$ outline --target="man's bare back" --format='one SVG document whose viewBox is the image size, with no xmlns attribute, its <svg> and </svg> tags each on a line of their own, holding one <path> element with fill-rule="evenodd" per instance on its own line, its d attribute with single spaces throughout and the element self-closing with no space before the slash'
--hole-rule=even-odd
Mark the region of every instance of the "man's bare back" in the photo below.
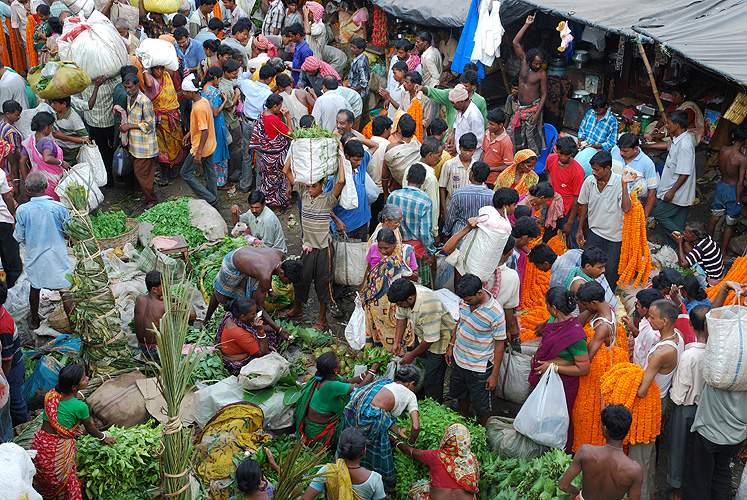
<svg viewBox="0 0 747 500">
<path fill-rule="evenodd" d="M 264 298 L 267 292 L 271 289 L 273 273 L 277 267 L 283 260 L 285 254 L 278 250 L 270 248 L 258 248 L 246 246 L 236 250 L 233 256 L 233 264 L 238 271 L 245 275 L 255 279 L 258 283 L 256 292 L 258 296 L 254 297 L 260 304 L 264 304 Z"/>
<path fill-rule="evenodd" d="M 733 144 L 729 146 L 724 146 L 720 149 L 718 166 L 721 174 L 721 182 L 730 185 L 738 185 L 740 177 L 744 179 L 745 171 L 747 168 L 747 157 L 741 151 L 740 144 Z"/>
<path fill-rule="evenodd" d="M 136 301 L 134 311 L 134 328 L 138 340 L 141 344 L 150 345 L 156 344 L 156 337 L 153 328 L 160 325 L 160 320 L 165 313 L 164 301 L 156 297 L 151 293 L 139 296 Z"/>
<path fill-rule="evenodd" d="M 583 500 L 620 500 L 628 493 L 630 500 L 640 500 L 640 491 L 643 475 L 643 471 L 640 465 L 627 457 L 621 447 L 582 445 L 576 454 L 572 464 L 561 480 L 565 479 L 566 475 L 573 474 L 573 478 L 583 471 L 582 490 Z"/>
</svg>

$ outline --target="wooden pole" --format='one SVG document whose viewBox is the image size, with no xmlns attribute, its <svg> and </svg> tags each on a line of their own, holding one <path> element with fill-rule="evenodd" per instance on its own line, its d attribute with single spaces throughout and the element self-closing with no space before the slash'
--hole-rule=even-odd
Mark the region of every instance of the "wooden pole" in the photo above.
<svg viewBox="0 0 747 500">
<path fill-rule="evenodd" d="M 508 81 L 507 76 L 504 65 L 501 58 L 499 56 L 498 58 L 499 68 L 500 68 L 503 79 L 504 84 L 507 91 L 507 95 L 511 96 L 511 89 Z"/>
<path fill-rule="evenodd" d="M 662 122 L 667 123 L 666 113 L 665 113 L 664 109 L 655 80 L 652 69 L 643 45 L 641 41 L 638 41 L 637 44 L 640 52 L 648 74 L 654 95 L 659 109 L 662 115 Z"/>
</svg>

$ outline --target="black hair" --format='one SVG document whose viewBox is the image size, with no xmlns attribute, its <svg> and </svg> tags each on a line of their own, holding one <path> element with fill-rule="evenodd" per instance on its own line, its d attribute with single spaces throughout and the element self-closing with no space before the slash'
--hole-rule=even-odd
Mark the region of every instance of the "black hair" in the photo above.
<svg viewBox="0 0 747 500">
<path fill-rule="evenodd" d="M 566 136 L 557 139 L 556 144 L 556 148 L 558 153 L 566 154 L 574 156 L 578 153 L 578 149 L 577 142 L 570 137 Z"/>
<path fill-rule="evenodd" d="M 203 42 L 203 49 L 205 50 L 209 50 L 212 52 L 217 53 L 217 52 L 221 45 L 222 45 L 220 40 L 214 39 L 208 39 Z M 211 21 L 215 20 L 217 18 L 212 18 Z"/>
<path fill-rule="evenodd" d="M 50 30 L 51 33 L 61 34 L 63 29 L 62 24 L 57 16 L 53 16 L 48 19 L 48 23 Z"/>
<path fill-rule="evenodd" d="M 223 77 L 223 70 L 217 66 L 213 66 L 208 69 L 199 85 L 200 87 L 204 87 L 207 83 L 207 82 L 219 77 Z"/>
<path fill-rule="evenodd" d="M 468 71 L 472 71 L 477 72 L 478 68 L 476 64 L 471 62 L 467 62 L 469 63 L 465 63 L 462 69 L 462 72 Z"/>
<path fill-rule="evenodd" d="M 365 50 L 367 46 L 367 44 L 366 40 L 360 37 L 355 37 L 351 39 L 350 39 L 349 43 L 356 46 L 358 49 Z"/>
<path fill-rule="evenodd" d="M 410 72 L 405 73 L 404 78 L 410 78 L 411 83 L 418 85 L 422 85 L 422 75 L 420 75 L 420 73 L 414 71 L 410 71 Z"/>
<path fill-rule="evenodd" d="M 344 134 L 340 137 L 340 141 L 343 145 L 344 146 L 348 141 L 352 139 L 356 139 L 356 135 L 351 132 L 349 132 Z"/>
<path fill-rule="evenodd" d="M 518 193 L 515 189 L 506 187 L 501 187 L 496 190 L 493 196 L 493 206 L 498 210 L 516 203 L 518 203 L 519 199 Z"/>
<path fill-rule="evenodd" d="M 180 27 L 175 28 L 173 32 L 174 39 L 178 41 L 184 38 L 189 38 L 189 32 L 184 26 L 180 26 Z"/>
<path fill-rule="evenodd" d="M 316 360 L 316 374 L 324 380 L 334 378 L 339 365 L 339 359 L 335 352 L 331 351 L 327 351 L 320 355 Z"/>
<path fill-rule="evenodd" d="M 517 239 L 526 236 L 533 238 L 535 238 L 540 235 L 541 231 L 537 222 L 533 217 L 525 216 L 517 217 L 511 231 L 512 236 Z"/>
<path fill-rule="evenodd" d="M 387 297 L 390 303 L 401 302 L 416 294 L 415 286 L 410 279 L 403 278 L 399 278 L 391 284 L 389 289 L 387 292 Z"/>
<path fill-rule="evenodd" d="M 203 5 L 215 5 L 217 2 L 217 0 L 200 0 L 200 6 Z"/>
<path fill-rule="evenodd" d="M 597 165 L 603 168 L 611 168 L 612 164 L 612 159 L 611 155 L 609 151 L 600 150 L 593 155 L 590 160 L 590 165 Z"/>
<path fill-rule="evenodd" d="M 418 368 L 412 364 L 405 365 L 400 365 L 395 373 L 394 380 L 396 382 L 401 382 L 405 384 L 413 382 L 416 387 L 420 382 L 421 378 L 421 374 Z"/>
<path fill-rule="evenodd" d="M 488 164 L 483 161 L 478 160 L 473 163 L 471 168 L 474 181 L 481 184 L 487 181 L 490 174 L 490 168 Z"/>
<path fill-rule="evenodd" d="M 396 236 L 394 233 L 394 231 L 388 228 L 382 227 L 377 234 L 377 243 L 383 242 L 388 244 L 395 245 L 397 242 Z"/>
<path fill-rule="evenodd" d="M 747 122 L 744 122 L 738 126 L 734 127 L 731 132 L 731 136 L 734 143 L 740 143 L 747 140 Z"/>
<path fill-rule="evenodd" d="M 687 129 L 689 122 L 689 118 L 687 114 L 684 110 L 674 110 L 667 114 L 668 119 L 674 123 L 674 124 L 678 125 L 683 129 Z"/>
<path fill-rule="evenodd" d="M 651 308 L 655 308 L 662 316 L 669 320 L 670 326 L 673 326 L 677 320 L 679 316 L 680 309 L 676 306 L 674 302 L 668 299 L 661 299 L 656 301 L 651 304 Z"/>
<path fill-rule="evenodd" d="M 607 253 L 602 249 L 598 247 L 592 246 L 586 248 L 583 252 L 581 256 L 581 262 L 580 266 L 583 270 L 583 268 L 588 265 L 594 266 L 600 263 L 606 263 L 608 258 Z"/>
<path fill-rule="evenodd" d="M 249 18 L 243 18 L 238 20 L 231 30 L 232 35 L 235 35 L 241 32 L 246 31 L 252 31 L 253 27 L 252 23 Z"/>
<path fill-rule="evenodd" d="M 487 116 L 487 120 L 494 123 L 504 125 L 506 120 L 506 115 L 505 110 L 499 107 L 493 109 L 488 112 Z"/>
<path fill-rule="evenodd" d="M 267 98 L 265 104 L 266 109 L 269 109 L 276 106 L 281 105 L 283 104 L 283 100 L 282 96 L 276 93 L 271 93 Z"/>
<path fill-rule="evenodd" d="M 515 238 L 512 237 L 514 236 L 509 235 L 505 245 L 502 252 L 502 256 L 512 253 L 515 247 Z"/>
<path fill-rule="evenodd" d="M 240 462 L 236 469 L 235 476 L 237 488 L 240 492 L 247 494 L 255 492 L 259 487 L 263 475 L 262 470 L 259 464 L 256 460 L 250 458 Z"/>
<path fill-rule="evenodd" d="M 345 116 L 346 122 L 351 124 L 353 123 L 355 119 L 355 115 L 353 113 L 350 109 L 345 108 L 338 111 L 337 116 L 341 115 L 341 114 Z"/>
<path fill-rule="evenodd" d="M 65 104 L 68 109 L 71 105 L 71 97 L 68 96 L 66 97 L 51 99 L 49 101 L 54 102 L 58 104 Z"/>
<path fill-rule="evenodd" d="M 462 299 L 476 295 L 483 288 L 482 281 L 478 276 L 468 273 L 463 276 L 456 285 L 455 290 L 456 294 Z"/>
<path fill-rule="evenodd" d="M 710 310 L 710 307 L 703 304 L 699 304 L 691 309 L 689 313 L 689 318 L 693 328 L 697 332 L 707 332 L 706 315 Z"/>
<path fill-rule="evenodd" d="M 416 37 L 421 39 L 423 41 L 428 43 L 432 45 L 433 38 L 431 33 L 426 31 L 421 31 L 416 34 Z"/>
<path fill-rule="evenodd" d="M 405 114 L 400 117 L 398 124 L 398 127 L 400 131 L 402 136 L 406 138 L 412 137 L 415 133 L 416 127 L 416 123 L 413 117 L 409 114 Z"/>
<path fill-rule="evenodd" d="M 393 64 L 392 67 L 393 71 L 395 69 L 399 71 L 404 71 L 406 74 L 408 71 L 408 67 L 405 61 L 398 61 Z"/>
<path fill-rule="evenodd" d="M 554 286 L 548 290 L 545 296 L 545 300 L 547 305 L 555 307 L 564 314 L 569 315 L 575 310 L 577 303 L 576 295 L 573 291 L 569 290 L 562 286 Z"/>
<path fill-rule="evenodd" d="M 648 288 L 639 291 L 636 295 L 636 299 L 639 305 L 644 308 L 648 309 L 652 303 L 665 298 L 663 294 L 659 290 L 655 288 Z"/>
<path fill-rule="evenodd" d="M 230 300 L 226 303 L 226 309 L 236 318 L 245 315 L 249 313 L 253 307 L 257 306 L 256 302 L 250 297 L 239 296 L 237 298 Z"/>
<path fill-rule="evenodd" d="M 598 282 L 593 280 L 581 284 L 577 291 L 577 298 L 579 302 L 583 302 L 590 303 L 594 301 L 603 302 L 605 301 L 605 291 L 603 286 Z"/>
<path fill-rule="evenodd" d="M 367 439 L 361 428 L 354 426 L 346 429 L 341 433 L 338 443 L 338 449 L 340 457 L 347 460 L 357 460 L 363 455 L 366 449 Z"/>
<path fill-rule="evenodd" d="M 332 75 L 328 75 L 323 78 L 322 83 L 323 87 L 329 90 L 335 90 L 337 89 L 339 85 L 338 81 L 336 77 Z"/>
<path fill-rule="evenodd" d="M 652 287 L 658 290 L 667 290 L 667 293 L 672 285 L 680 286 L 684 285 L 684 278 L 676 269 L 670 268 L 665 268 L 660 270 L 659 274 L 652 278 Z"/>
<path fill-rule="evenodd" d="M 55 121 L 55 117 L 50 113 L 42 111 L 38 113 L 32 117 L 30 127 L 32 132 L 37 132 L 42 130 L 48 126 L 53 125 Z"/>
<path fill-rule="evenodd" d="M 85 374 L 85 369 L 83 365 L 79 364 L 65 366 L 61 369 L 58 375 L 58 381 L 55 388 L 56 391 L 62 394 L 69 394 L 72 390 L 73 386 L 78 384 Z"/>
<path fill-rule="evenodd" d="M 688 276 L 684 278 L 684 284 L 683 289 L 687 294 L 689 299 L 699 301 L 705 300 L 707 296 L 706 292 L 702 289 L 699 282 L 697 278 L 693 276 Z"/>
<path fill-rule="evenodd" d="M 380 114 L 373 119 L 372 124 L 372 134 L 375 136 L 380 136 L 388 129 L 392 128 L 393 121 L 387 116 L 383 114 Z"/>
<path fill-rule="evenodd" d="M 220 30 L 222 31 L 224 27 L 223 23 L 220 18 L 214 17 L 208 21 L 208 29 L 211 31 Z"/>
<path fill-rule="evenodd" d="M 238 70 L 240 66 L 237 61 L 231 58 L 229 58 L 223 63 L 222 68 L 224 75 L 227 73 L 231 73 Z"/>
<path fill-rule="evenodd" d="M 292 35 L 297 35 L 304 36 L 305 34 L 305 30 L 303 25 L 299 23 L 295 23 L 287 27 L 288 29 L 288 33 Z"/>
<path fill-rule="evenodd" d="M 475 150 L 477 147 L 477 139 L 474 133 L 468 132 L 464 134 L 459 138 L 459 145 L 460 149 L 471 150 Z"/>
<path fill-rule="evenodd" d="M 127 83 L 137 85 L 139 84 L 139 79 L 136 73 L 132 73 L 130 72 L 125 74 L 122 78 L 122 83 L 123 85 Z"/>
<path fill-rule="evenodd" d="M 478 83 L 478 75 L 476 71 L 470 70 L 463 70 L 462 74 L 461 74 L 459 79 L 459 83 L 467 83 L 475 87 Z"/>
<path fill-rule="evenodd" d="M 437 117 L 431 123 L 428 127 L 427 132 L 429 136 L 436 136 L 440 135 L 448 130 L 448 125 L 443 118 Z"/>
<path fill-rule="evenodd" d="M 617 142 L 617 146 L 621 149 L 626 149 L 638 147 L 640 143 L 639 139 L 637 135 L 630 132 L 626 132 L 620 136 Z"/>
<path fill-rule="evenodd" d="M 233 54 L 234 48 L 226 44 L 221 44 L 221 46 L 217 49 L 216 54 L 217 52 L 218 57 L 223 57 L 227 55 L 231 58 L 233 58 Z"/>
<path fill-rule="evenodd" d="M 529 207 L 524 205 L 518 205 L 515 210 L 513 215 L 514 215 L 515 220 L 516 219 L 523 217 L 532 217 L 533 213 L 532 208 Z"/>
<path fill-rule="evenodd" d="M 171 24 L 173 28 L 183 27 L 187 25 L 188 21 L 187 17 L 182 14 L 178 13 L 176 14 L 175 14 L 171 21 Z"/>
<path fill-rule="evenodd" d="M 408 183 L 417 185 L 421 185 L 425 181 L 426 175 L 426 171 L 424 166 L 419 163 L 414 163 L 410 168 L 407 175 L 407 179 Z"/>
<path fill-rule="evenodd" d="M 601 413 L 601 422 L 607 430 L 610 439 L 618 441 L 622 441 L 628 433 L 633 420 L 630 410 L 621 404 L 613 404 L 605 407 Z"/>
<path fill-rule="evenodd" d="M 17 101 L 13 100 L 7 100 L 3 103 L 2 110 L 4 114 L 11 114 L 17 112 L 23 112 L 23 107 Z"/>
<path fill-rule="evenodd" d="M 299 126 L 302 128 L 309 128 L 313 126 L 315 122 L 314 117 L 311 115 L 305 115 L 300 118 L 299 122 Z"/>
<path fill-rule="evenodd" d="M 431 137 L 429 136 L 424 139 L 422 144 L 420 148 L 420 154 L 421 158 L 425 158 L 430 153 L 437 154 L 441 151 L 443 147 L 443 143 L 435 137 Z"/>
<path fill-rule="evenodd" d="M 544 263 L 549 263 L 551 267 L 555 262 L 557 258 L 557 255 L 548 244 L 543 242 L 536 245 L 532 248 L 526 258 L 532 263 L 536 265 Z"/>
<path fill-rule="evenodd" d="M 162 280 L 161 272 L 156 270 L 146 272 L 145 280 L 145 284 L 148 291 L 149 291 L 156 287 L 161 286 Z"/>
<path fill-rule="evenodd" d="M 709 236 L 706 225 L 702 221 L 695 221 L 687 223 L 687 227 L 688 227 L 695 238 L 699 241 Z"/>
<path fill-rule="evenodd" d="M 273 67 L 269 64 L 265 64 L 260 68 L 259 73 L 259 80 L 267 80 L 273 78 L 277 73 Z"/>
<path fill-rule="evenodd" d="M 260 190 L 254 190 L 249 194 L 248 198 L 248 202 L 250 205 L 258 203 L 264 204 L 266 202 L 266 198 L 264 193 Z"/>
<path fill-rule="evenodd" d="M 303 264 L 298 260 L 287 259 L 280 264 L 280 268 L 283 270 L 286 277 L 294 285 L 303 282 L 304 272 Z"/>
<path fill-rule="evenodd" d="M 0 280 L 0 306 L 4 305 L 7 300 L 7 296 L 8 290 L 6 282 L 2 280 Z"/>
<path fill-rule="evenodd" d="M 293 86 L 292 80 L 290 76 L 285 73 L 280 73 L 276 75 L 276 82 L 277 86 L 283 88 L 291 86 Z"/>
<path fill-rule="evenodd" d="M 408 39 L 402 38 L 395 43 L 395 48 L 396 50 L 403 49 L 407 52 L 411 51 L 413 47 L 413 44 Z"/>
<path fill-rule="evenodd" d="M 555 192 L 550 183 L 545 181 L 542 181 L 533 186 L 529 188 L 529 194 L 535 197 L 542 198 L 554 198 Z"/>
<path fill-rule="evenodd" d="M 540 57 L 543 62 L 546 61 L 547 57 L 545 50 L 539 47 L 535 47 L 530 49 L 525 52 L 525 58 L 527 63 L 530 64 L 534 61 L 535 58 Z"/>
<path fill-rule="evenodd" d="M 51 12 L 49 6 L 44 4 L 43 4 L 36 6 L 36 13 L 42 15 L 49 16 Z"/>
<path fill-rule="evenodd" d="M 605 94 L 601 93 L 595 95 L 592 99 L 591 103 L 592 109 L 596 110 L 603 108 L 607 106 L 607 98 Z"/>
<path fill-rule="evenodd" d="M 352 139 L 347 141 L 344 145 L 344 153 L 346 156 L 358 158 L 363 158 L 365 154 L 365 150 L 363 146 L 357 139 Z"/>
</svg>

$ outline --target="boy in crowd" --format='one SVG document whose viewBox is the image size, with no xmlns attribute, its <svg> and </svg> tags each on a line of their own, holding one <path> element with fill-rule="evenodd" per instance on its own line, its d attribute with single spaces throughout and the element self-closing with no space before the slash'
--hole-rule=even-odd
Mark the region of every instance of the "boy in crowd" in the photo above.
<svg viewBox="0 0 747 500">
<path fill-rule="evenodd" d="M 499 174 L 506 168 L 512 164 L 514 158 L 513 149 L 513 144 L 505 128 L 506 114 L 504 110 L 500 108 L 496 108 L 487 113 L 487 130 L 484 136 L 482 147 L 481 160 L 486 162 L 490 166 L 491 172 L 487 182 L 488 186 L 492 189 Z"/>
<path fill-rule="evenodd" d="M 652 288 L 648 288 L 639 291 L 636 295 L 636 311 L 633 318 L 626 316 L 622 316 L 622 321 L 629 328 L 631 335 L 629 341 L 633 341 L 632 351 L 630 355 L 631 362 L 643 367 L 645 363 L 652 346 L 659 341 L 659 332 L 651 328 L 648 318 L 649 309 L 653 302 L 664 299 L 664 295 L 658 290 Z"/>
<path fill-rule="evenodd" d="M 449 130 L 448 125 L 444 119 L 436 117 L 427 128 L 427 133 L 428 137 L 433 137 L 444 143 Z M 440 174 L 443 164 L 451 158 L 451 155 L 444 149 L 442 152 L 440 161 L 434 166 L 434 171 L 437 177 L 440 178 Z"/>
<path fill-rule="evenodd" d="M 546 171 L 550 177 L 551 184 L 555 192 L 563 198 L 563 216 L 557 219 L 555 227 L 566 235 L 575 236 L 578 228 L 578 198 L 585 179 L 585 172 L 583 168 L 574 158 L 578 151 L 575 141 L 569 137 L 559 137 L 556 142 L 556 152 L 548 155 L 546 163 Z M 546 242 L 556 235 L 557 231 L 545 231 L 542 240 Z M 570 248 L 579 248 L 574 236 L 565 240 L 571 244 Z"/>
<path fill-rule="evenodd" d="M 469 132 L 460 137 L 459 142 L 460 149 L 458 155 L 444 163 L 440 173 L 439 182 L 440 201 L 441 213 L 445 214 L 451 197 L 456 189 L 464 187 L 470 183 L 469 176 L 470 171 L 473 164 L 477 159 L 474 155 L 477 145 L 477 138 L 473 133 Z"/>
<path fill-rule="evenodd" d="M 370 68 L 369 60 L 365 53 L 367 45 L 366 41 L 360 37 L 355 37 L 350 40 L 350 49 L 353 55 L 351 63 L 350 70 L 348 77 L 348 83 L 349 87 L 358 92 L 360 96 L 364 99 L 368 96 L 369 90 Z"/>
<path fill-rule="evenodd" d="M 493 196 L 493 207 L 504 217 L 508 219 L 509 216 L 513 215 L 516 209 L 519 198 L 518 192 L 514 188 L 501 187 L 496 190 Z"/>
</svg>

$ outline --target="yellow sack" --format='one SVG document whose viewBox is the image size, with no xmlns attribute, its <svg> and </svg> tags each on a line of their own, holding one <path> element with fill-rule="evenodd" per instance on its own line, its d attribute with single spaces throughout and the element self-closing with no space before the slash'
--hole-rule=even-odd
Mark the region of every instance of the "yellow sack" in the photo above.
<svg viewBox="0 0 747 500">
<path fill-rule="evenodd" d="M 63 61 L 61 62 L 50 62 L 45 65 L 41 65 L 36 67 L 28 74 L 27 79 L 33 91 L 40 97 L 44 99 L 61 99 L 81 92 L 91 85 L 91 77 L 73 61 Z M 42 75 L 45 67 L 48 71 L 53 69 L 53 64 L 59 65 L 59 68 L 55 71 L 50 80 Z"/>
<path fill-rule="evenodd" d="M 165 14 L 169 14 L 177 12 L 182 4 L 182 0 L 144 0 L 144 6 L 146 11 L 151 12 Z M 138 7 L 139 5 L 139 0 L 130 0 L 131 5 Z"/>
</svg>

